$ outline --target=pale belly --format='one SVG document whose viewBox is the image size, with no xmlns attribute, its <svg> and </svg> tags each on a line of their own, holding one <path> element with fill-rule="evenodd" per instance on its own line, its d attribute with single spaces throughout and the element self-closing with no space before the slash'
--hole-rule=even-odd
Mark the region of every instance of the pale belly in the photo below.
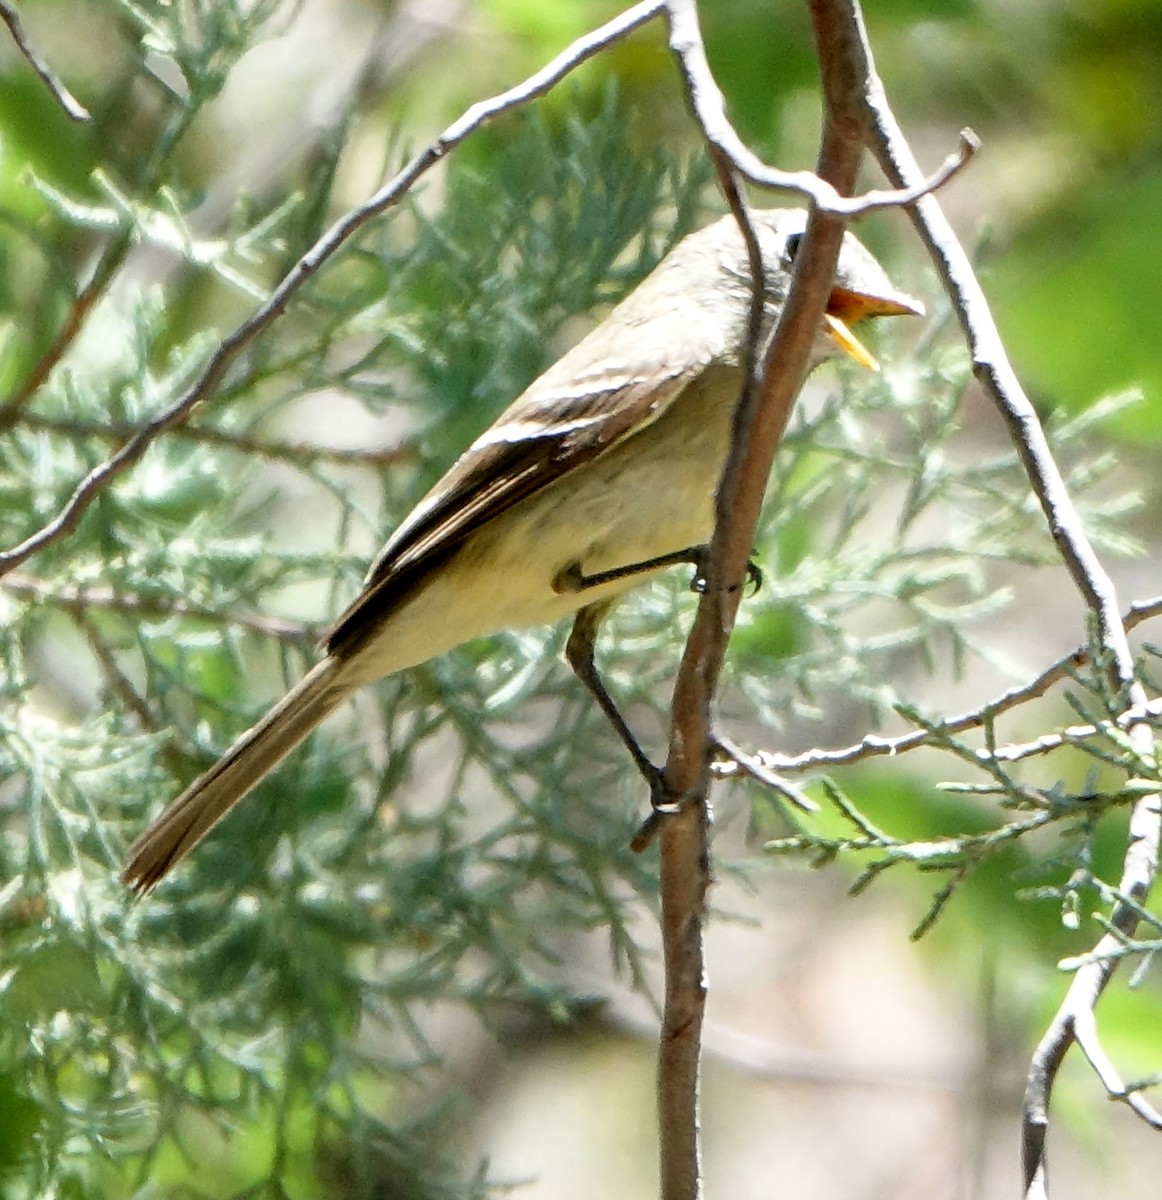
<svg viewBox="0 0 1162 1200">
<path fill-rule="evenodd" d="M 737 397 L 736 372 L 731 372 L 725 400 L 704 388 L 689 388 L 643 436 L 638 435 L 480 528 L 437 570 L 418 581 L 411 595 L 396 605 L 375 635 L 349 661 L 351 683 L 361 683 L 421 663 L 467 640 L 506 629 L 556 622 L 585 606 L 617 595 L 651 577 L 650 571 L 580 590 L 561 590 L 553 584 L 574 563 L 586 577 L 640 563 L 707 542 L 713 531 L 714 495 L 729 439 L 731 410 Z"/>
</svg>

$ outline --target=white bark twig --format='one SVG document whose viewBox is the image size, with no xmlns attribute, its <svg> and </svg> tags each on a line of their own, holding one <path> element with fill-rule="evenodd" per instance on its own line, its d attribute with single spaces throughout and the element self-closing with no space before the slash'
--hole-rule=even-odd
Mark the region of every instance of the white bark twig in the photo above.
<svg viewBox="0 0 1162 1200">
<path fill-rule="evenodd" d="M 91 114 L 73 95 L 36 51 L 29 40 L 16 10 L 9 0 L 0 0 L 0 19 L 7 27 L 13 40 L 19 51 L 48 89 L 61 108 L 71 120 L 81 123 L 91 120 Z"/>
<path fill-rule="evenodd" d="M 136 462 L 161 435 L 185 421 L 196 406 L 215 392 L 242 351 L 280 317 L 296 294 L 358 230 L 398 203 L 418 180 L 470 134 L 498 116 L 544 94 L 579 65 L 659 14 L 665 7 L 663 0 L 645 0 L 578 40 L 540 70 L 515 87 L 472 106 L 366 202 L 346 214 L 329 228 L 279 282 L 266 301 L 221 341 L 192 385 L 171 405 L 147 423 L 115 453 L 90 471 L 78 484 L 69 500 L 52 520 L 15 547 L 0 553 L 0 577 L 12 570 L 49 545 L 72 532 L 95 499 Z"/>
<path fill-rule="evenodd" d="M 810 201 L 817 211 L 854 218 L 879 209 L 905 206 L 941 187 L 967 165 L 980 146 L 972 130 L 962 130 L 956 150 L 931 174 L 899 189 L 871 190 L 859 196 L 846 196 L 820 175 L 809 171 L 786 171 L 767 165 L 746 146 L 726 116 L 724 98 L 710 69 L 698 24 L 695 0 L 674 0 L 669 4 L 670 44 L 677 57 L 685 80 L 688 99 L 708 145 L 745 179 L 764 188 L 795 193 Z"/>
<path fill-rule="evenodd" d="M 1064 563 L 1097 621 L 1099 641 L 1108 655 L 1111 685 L 1121 698 L 1132 751 L 1144 761 L 1153 756 L 1154 736 L 1146 718 L 1148 697 L 1136 673 L 1114 586 L 1092 547 L 1050 451 L 1038 416 L 1015 375 L 969 260 L 934 197 L 922 197 L 912 209 L 914 224 L 929 250 L 968 340 L 976 376 L 1003 416 Z M 1055 1076 L 1069 1048 L 1092 1019 L 1094 1008 L 1117 966 L 1117 958 L 1100 958 L 1079 969 L 1033 1055 L 1026 1086 L 1023 1120 L 1023 1163 L 1026 1200 L 1041 1200 L 1048 1196 L 1047 1167 L 1048 1109 Z M 1144 905 L 1153 886 L 1162 831 L 1162 797 L 1156 792 L 1143 794 L 1133 805 L 1119 891 L 1133 903 L 1117 902 L 1110 917 L 1111 928 L 1128 937 L 1139 923 L 1138 907 Z M 873 78 L 867 101 L 874 115 L 874 148 L 883 170 L 896 186 L 918 181 L 920 171 L 888 106 L 879 80 Z M 1116 935 L 1108 932 L 1094 950 L 1099 954 Z"/>
<path fill-rule="evenodd" d="M 1162 1116 L 1149 1104 L 1141 1093 L 1127 1088 L 1116 1068 L 1101 1045 L 1095 1016 L 1092 1007 L 1075 1013 L 1073 1032 L 1076 1043 L 1105 1087 L 1110 1098 L 1127 1104 L 1134 1112 L 1155 1129 L 1162 1130 Z"/>
<path fill-rule="evenodd" d="M 793 756 L 761 749 L 749 754 L 720 735 L 716 742 L 726 760 L 715 764 L 715 775 L 724 778 L 744 774 L 792 798 L 786 790 L 790 785 L 779 775 L 804 773 L 826 767 L 845 766 L 878 757 L 894 757 L 914 749 L 945 745 L 944 739 L 958 732 L 983 726 L 991 716 L 986 706 L 948 722 L 939 722 L 934 727 L 892 737 L 868 735 L 861 742 L 836 750 L 814 749 Z M 965 757 L 972 757 L 983 766 L 991 763 L 1014 762 L 1052 752 L 1066 745 L 1086 741 L 1096 736 L 1122 730 L 1139 721 L 1162 719 L 1162 697 L 1149 702 L 1139 711 L 1124 713 L 1115 721 L 1073 725 L 1022 743 L 1010 743 L 993 748 L 965 749 Z"/>
<path fill-rule="evenodd" d="M 1027 684 L 1016 686 L 983 705 L 934 724 L 934 729 L 922 729 L 895 736 L 869 734 L 857 743 L 834 749 L 813 749 L 794 755 L 763 749 L 748 753 L 721 736 L 718 743 L 726 760 L 715 764 L 715 774 L 721 778 L 745 774 L 779 791 L 787 783 L 779 775 L 800 774 L 824 768 L 846 766 L 877 757 L 894 757 L 912 750 L 932 746 L 934 734 L 943 738 L 983 727 L 1002 714 L 1045 695 L 1049 689 L 1090 660 L 1090 648 L 1082 646 L 1052 664 Z M 1055 749 L 1066 742 L 1080 740 L 1113 726 L 1073 726 L 1025 744 L 999 747 L 993 752 L 979 751 L 981 761 L 1010 761 Z M 1148 619 L 1162 615 L 1162 596 L 1131 603 L 1122 620 L 1127 632 Z M 1162 701 L 1152 700 L 1143 708 L 1141 716 L 1156 719 L 1162 714 Z M 1123 713 L 1116 726 L 1124 731 L 1130 724 L 1129 714 Z"/>
</svg>

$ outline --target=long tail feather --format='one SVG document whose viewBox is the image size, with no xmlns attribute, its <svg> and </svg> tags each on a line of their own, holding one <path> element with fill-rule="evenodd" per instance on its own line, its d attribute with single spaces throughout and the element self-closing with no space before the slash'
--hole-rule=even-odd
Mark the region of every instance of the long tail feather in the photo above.
<svg viewBox="0 0 1162 1200">
<path fill-rule="evenodd" d="M 319 664 L 257 724 L 239 738 L 223 757 L 185 790 L 132 845 L 121 879 L 138 893 L 148 891 L 209 832 L 212 827 L 345 698 L 350 689 L 337 678 L 340 663 L 331 657 Z"/>
</svg>

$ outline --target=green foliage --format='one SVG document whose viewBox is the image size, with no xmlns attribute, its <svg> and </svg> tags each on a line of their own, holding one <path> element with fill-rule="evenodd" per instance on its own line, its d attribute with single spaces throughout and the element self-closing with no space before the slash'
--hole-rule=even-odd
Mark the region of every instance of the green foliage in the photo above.
<svg viewBox="0 0 1162 1200">
<path fill-rule="evenodd" d="M 314 284 L 197 421 L 154 446 L 139 467 L 105 494 L 73 535 L 47 552 L 7 590 L 2 674 L 12 702 L 3 716 L 0 774 L 10 781 L 5 803 L 25 814 L 0 839 L 5 888 L 0 1037 L 6 1195 L 129 1195 L 143 1183 L 215 1194 L 364 1195 L 386 1185 L 394 1196 L 478 1195 L 483 1184 L 437 1148 L 447 1121 L 438 1094 L 417 1107 L 410 1079 L 441 1060 L 425 1029 L 436 1007 L 463 1007 L 490 1024 L 518 1005 L 564 1020 L 579 1001 L 558 968 L 572 936 L 598 928 L 631 975 L 639 971 L 625 900 L 653 894 L 653 871 L 627 849 L 637 811 L 610 767 L 590 768 L 596 714 L 552 669 L 541 632 L 454 654 L 359 702 L 357 727 L 324 737 L 261 790 L 170 888 L 134 906 L 114 878 L 125 844 L 163 798 L 219 751 L 309 659 L 310 625 L 259 617 L 279 595 L 309 595 L 308 611 L 335 611 L 363 568 L 366 541 L 396 521 L 427 478 L 552 358 L 560 326 L 628 291 L 697 220 L 705 173 L 631 151 L 611 98 L 595 120 L 551 131 L 531 114 L 483 172 L 454 165 L 438 208 L 420 204 L 367 230 Z M 62 238 L 84 229 L 106 239 L 111 270 L 136 246 L 165 252 L 181 269 L 164 287 L 99 298 L 89 326 L 32 403 L 10 412 L 0 462 L 3 543 L 17 543 L 55 513 L 77 481 L 125 432 L 170 405 L 201 367 L 214 335 L 174 324 L 171 304 L 199 280 L 250 294 L 286 253 L 297 225 L 294 206 L 246 207 L 212 240 L 200 235 L 169 175 L 183 148 L 177 135 L 136 186 L 98 180 L 98 202 L 41 181 L 36 188 Z M 307 391 L 357 405 L 414 431 L 390 450 L 400 469 L 372 474 L 376 453 L 344 455 L 280 440 L 271 418 Z M 128 9 L 153 47 L 178 61 L 190 94 L 174 101 L 177 126 L 219 85 L 250 30 L 210 24 L 200 50 L 167 7 Z M 333 531 L 318 554 L 277 530 L 274 468 L 289 469 Z M 72 699 L 42 680 L 46 665 L 68 661 L 79 692 Z M 96 714 L 77 722 L 70 703 Z"/>
<path fill-rule="evenodd" d="M 769 727 L 782 728 L 790 717 L 811 718 L 860 701 L 874 723 L 904 702 L 893 684 L 893 666 L 914 656 L 958 670 L 970 656 L 990 656 L 990 629 L 1008 604 L 1016 578 L 1004 581 L 999 566 L 1033 568 L 1054 562 L 1056 552 L 1013 450 L 1006 445 L 969 448 L 962 410 L 970 373 L 962 352 L 935 347 L 923 356 L 907 357 L 898 347 L 902 331 L 887 331 L 889 366 L 875 379 L 844 370 L 841 389 L 809 410 L 805 404 L 783 442 L 762 529 L 773 550 L 762 590 L 745 606 L 732 647 L 732 661 L 740 667 L 738 683 Z M 1134 543 L 1117 530 L 1135 499 L 1110 486 L 1117 460 L 1090 450 L 1092 426 L 1110 414 L 1107 406 L 1056 430 L 1054 443 L 1095 542 L 1121 552 L 1134 551 Z M 774 673 L 769 668 L 773 646 L 779 660 Z"/>
<path fill-rule="evenodd" d="M 522 632 L 464 648 L 367 694 L 266 783 L 155 897 L 133 906 L 114 878 L 128 840 L 311 662 L 313 633 L 351 596 L 373 548 L 450 459 L 561 350 L 577 321 L 621 296 L 700 218 L 707 174 L 648 148 L 650 124 L 592 85 L 474 137 L 441 178 L 357 237 L 245 356 L 211 402 L 104 493 L 79 526 L 0 589 L 0 1192 L 14 1197 L 168 1195 L 481 1197 L 483 1176 L 451 1150 L 457 1114 L 433 1022 L 449 1009 L 494 1026 L 515 1008 L 563 1021 L 589 1002 L 564 968 L 578 939 L 597 931 L 632 981 L 642 976 L 633 905 L 653 898 L 654 864 L 626 851 L 641 810 L 641 787 L 591 705 L 557 666 L 561 630 Z M 924 729 L 956 791 L 897 773 L 835 771 L 824 813 L 800 822 L 756 786 L 756 818 L 778 853 L 849 862 L 860 884 L 922 870 L 918 920 L 969 909 L 1060 952 L 1081 953 L 1069 922 L 1111 893 L 1131 775 L 1151 775 L 1108 725 L 1046 766 L 978 772 L 981 744 L 910 701 L 911 670 L 987 657 L 1013 569 L 1034 570 L 1053 555 L 1011 452 L 962 453 L 966 366 L 937 325 L 921 350 L 888 340 L 883 378 L 842 374 L 838 393 L 814 395 L 783 447 L 758 553 L 766 584 L 745 606 L 728 669 L 721 724 L 803 736 L 825 711 Z M 116 45 L 108 78 L 83 98 L 98 116 L 93 131 L 68 131 L 37 86 L 1 80 L 0 542 L 10 547 L 52 520 L 82 475 L 183 392 L 219 338 L 307 247 L 337 209 L 365 109 L 305 131 L 301 170 L 208 217 L 200 207 L 222 168 L 204 150 L 224 134 L 214 105 L 255 40 L 293 18 L 294 5 L 109 1 L 93 6 Z M 650 741 L 694 597 L 680 571 L 625 605 L 602 663 Z M 763 72 L 771 34 L 744 5 L 707 11 L 712 59 L 731 68 L 739 121 L 767 145 L 809 77 L 810 55 L 788 27 L 778 87 Z M 1096 408 L 1056 432 L 1095 537 L 1126 549 L 1105 459 L 1088 449 L 1109 410 Z M 492 4 L 495 21 L 530 32 L 538 60 L 599 16 L 591 5 L 533 6 Z M 1078 719 L 1101 725 L 1114 708 L 1097 666 L 1074 681 Z M 653 88 L 657 34 L 646 52 L 619 50 L 629 91 Z M 47 381 L 29 381 L 72 315 L 84 326 Z M 304 400 L 335 441 L 300 440 L 293 423 Z M 1013 906 L 1013 873 L 1033 904 Z"/>
<path fill-rule="evenodd" d="M 816 867 L 842 859 L 860 865 L 851 890 L 859 892 L 891 868 L 908 865 L 942 880 L 914 933 L 925 933 L 964 886 L 976 908 L 1009 913 L 1014 879 L 1061 882 L 1026 888 L 1027 898 L 1058 902 L 1060 923 L 1076 929 L 1080 893 L 1092 896 L 1117 879 L 1121 857 L 1107 852 L 1124 831 L 1124 809 L 1158 773 L 1156 764 L 1139 761 L 1115 723 L 1123 704 L 1109 689 L 1100 652 L 1071 672 L 1067 725 L 1091 731 L 1030 743 L 1010 759 L 1005 745 L 1022 726 L 988 705 L 970 722 L 960 712 L 921 706 L 908 695 L 916 683 L 900 684 L 900 663 L 922 661 L 941 674 L 956 676 L 973 658 L 991 660 L 993 630 L 1008 608 L 1021 574 L 1054 563 L 1057 553 L 1012 450 L 964 450 L 963 404 L 971 373 L 961 355 L 938 352 L 895 364 L 875 384 L 853 383 L 798 422 L 786 438 L 765 524 L 781 564 L 769 587 L 747 606 L 735 645 L 733 681 L 770 729 L 792 728 L 845 711 L 871 733 L 892 722 L 941 756 L 925 760 L 944 797 L 892 770 L 850 771 L 821 783 L 824 812 L 767 843 L 772 854 L 805 856 Z M 1118 490 L 1116 456 L 1094 453 L 1094 431 L 1132 401 L 1121 396 L 1048 430 L 1094 544 L 1125 554 L 1137 547 L 1120 529 L 1136 498 Z M 778 662 L 761 667 L 773 616 Z M 772 755 L 769 766 L 778 773 L 784 756 Z M 1059 840 L 1048 844 L 1042 834 L 1052 826 Z M 1014 926 L 1033 918 L 1012 915 Z"/>
<path fill-rule="evenodd" d="M 1075 413 L 1095 404 L 1095 385 L 1110 389 L 1141 389 L 1143 402 L 1121 413 L 1113 428 L 1128 441 L 1149 445 L 1157 443 L 1162 425 L 1162 372 L 1149 326 L 1149 299 L 1160 265 L 1141 235 L 1155 224 L 1162 201 L 1162 174 L 1155 171 L 1139 177 L 1112 195 L 1105 192 L 1083 193 L 1071 198 L 1066 211 L 1030 232 L 1022 260 L 989 273 L 1005 325 L 1022 348 L 1021 359 L 1034 394 L 1051 406 Z"/>
</svg>

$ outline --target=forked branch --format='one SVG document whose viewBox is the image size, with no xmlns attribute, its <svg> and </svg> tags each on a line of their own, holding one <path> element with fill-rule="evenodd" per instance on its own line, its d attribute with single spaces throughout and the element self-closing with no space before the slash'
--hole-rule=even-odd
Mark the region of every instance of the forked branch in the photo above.
<svg viewBox="0 0 1162 1200">
<path fill-rule="evenodd" d="M 959 318 L 972 355 L 975 374 L 1005 420 L 1061 556 L 1076 585 L 1096 619 L 1100 643 L 1108 658 L 1112 689 L 1121 698 L 1132 751 L 1139 760 L 1152 761 L 1155 739 L 1148 718 L 1148 696 L 1136 673 L 1114 586 L 1088 539 L 1079 516 L 1050 451 L 1043 428 L 1008 359 L 984 295 L 966 255 L 935 199 L 930 196 L 920 199 L 912 210 L 914 225 L 927 246 Z M 1033 1056 L 1025 1093 L 1023 1127 L 1024 1186 L 1027 1200 L 1048 1197 L 1047 1168 L 1048 1108 L 1055 1076 L 1070 1046 L 1083 1037 L 1092 1051 L 1097 1039 L 1092 1035 L 1094 1007 L 1115 971 L 1118 959 L 1103 956 L 1078 969 L 1064 999 Z M 1162 797 L 1153 792 L 1142 795 L 1133 806 L 1119 892 L 1126 899 L 1115 904 L 1110 920 L 1114 933 L 1107 934 L 1096 946 L 1097 953 L 1117 934 L 1131 936 L 1154 883 L 1162 826 Z M 919 180 L 920 171 L 889 107 L 880 82 L 873 75 L 868 92 L 875 152 L 889 180 L 900 187 Z"/>
</svg>

